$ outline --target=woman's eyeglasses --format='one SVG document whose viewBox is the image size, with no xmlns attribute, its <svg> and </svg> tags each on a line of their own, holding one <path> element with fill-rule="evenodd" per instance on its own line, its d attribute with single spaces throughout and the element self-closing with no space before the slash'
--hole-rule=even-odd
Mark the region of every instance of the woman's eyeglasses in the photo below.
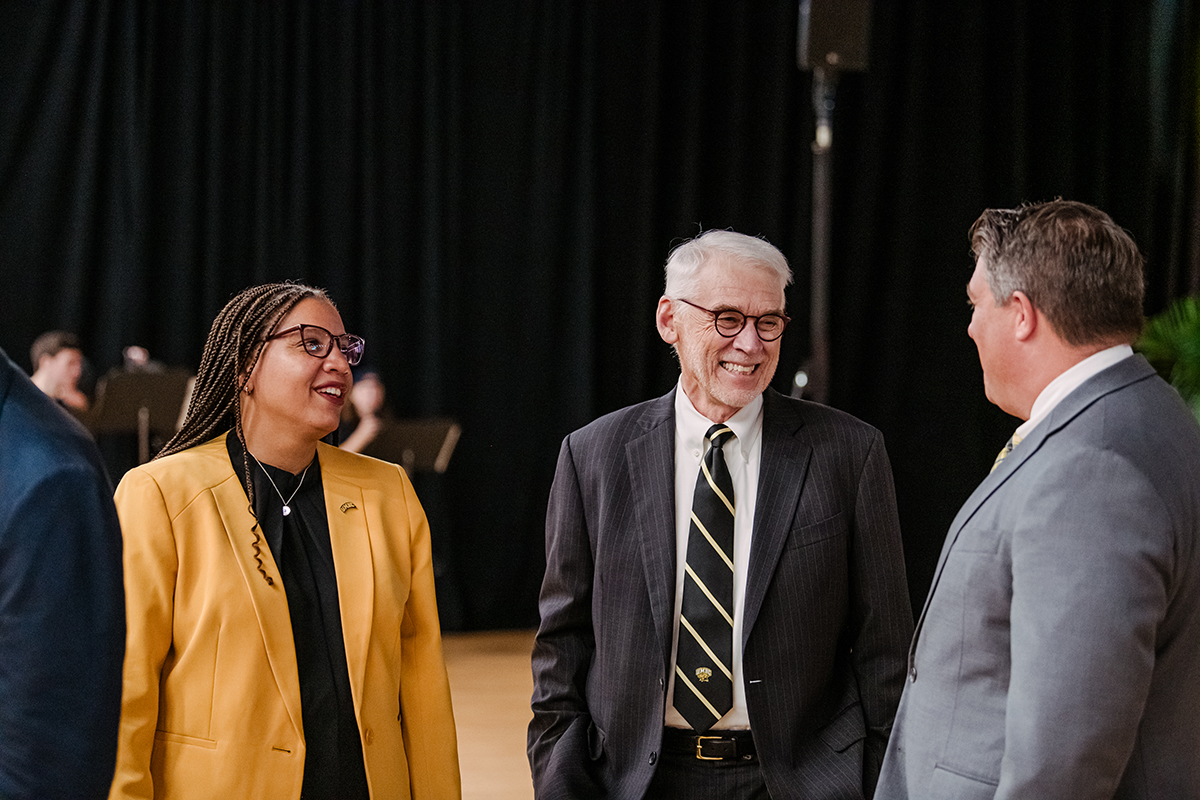
<svg viewBox="0 0 1200 800">
<path fill-rule="evenodd" d="M 278 339 L 299 331 L 303 350 L 309 355 L 323 360 L 330 354 L 335 344 L 344 356 L 351 367 L 359 364 L 363 354 L 365 343 L 361 337 L 350 334 L 335 335 L 323 327 L 307 324 L 300 324 L 266 337 L 265 341 Z"/>
</svg>

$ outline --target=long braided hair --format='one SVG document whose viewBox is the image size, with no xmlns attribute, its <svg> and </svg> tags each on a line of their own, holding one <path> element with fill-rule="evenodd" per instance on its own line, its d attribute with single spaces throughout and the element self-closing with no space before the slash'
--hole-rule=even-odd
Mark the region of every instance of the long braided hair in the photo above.
<svg viewBox="0 0 1200 800">
<path fill-rule="evenodd" d="M 261 536 L 254 508 L 254 490 L 241 416 L 240 393 L 258 361 L 268 336 L 281 319 L 302 300 L 314 297 L 334 305 L 323 290 L 295 283 L 273 283 L 248 288 L 235 295 L 216 316 L 205 343 L 193 391 L 182 426 L 154 458 L 160 458 L 198 445 L 231 428 L 235 429 L 243 454 L 243 479 L 249 502 L 249 511 L 255 522 L 252 530 L 255 538 L 253 544 L 258 570 L 270 586 L 274 580 L 265 572 L 261 556 Z"/>
</svg>

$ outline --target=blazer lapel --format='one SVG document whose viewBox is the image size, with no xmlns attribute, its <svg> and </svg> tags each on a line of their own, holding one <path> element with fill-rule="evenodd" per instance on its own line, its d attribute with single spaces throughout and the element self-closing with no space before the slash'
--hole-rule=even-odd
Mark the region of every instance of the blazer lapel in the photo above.
<svg viewBox="0 0 1200 800">
<path fill-rule="evenodd" d="M 646 431 L 626 444 L 626 461 L 629 472 L 636 532 L 639 538 L 654 624 L 665 664 L 669 661 L 674 622 L 676 541 L 674 484 L 675 480 L 674 465 L 675 432 L 674 419 L 674 390 L 650 405 L 639 423 Z"/>
<path fill-rule="evenodd" d="M 303 732 L 298 670 L 286 596 L 278 568 L 265 538 L 260 532 L 258 555 L 263 571 L 274 581 L 270 586 L 260 572 L 255 550 L 253 528 L 255 521 L 249 511 L 245 490 L 231 471 L 230 479 L 219 484 L 212 491 L 235 557 L 252 600 L 274 677 L 285 706 L 299 736 Z M 220 446 L 225 446 L 222 438 Z"/>
<path fill-rule="evenodd" d="M 357 699 L 361 699 L 374 613 L 374 573 L 364 497 L 360 488 L 341 474 L 336 465 L 326 463 L 335 459 L 323 459 L 321 464 L 327 516 L 337 579 L 340 614 L 352 694 Z M 323 447 L 318 452 L 325 456 Z"/>
<path fill-rule="evenodd" d="M 790 404 L 782 403 L 771 389 L 764 393 L 762 441 L 755 516 L 745 595 L 742 642 L 745 646 L 764 599 L 798 506 L 812 452 L 811 446 L 797 435 L 804 424 L 802 418 Z"/>
</svg>

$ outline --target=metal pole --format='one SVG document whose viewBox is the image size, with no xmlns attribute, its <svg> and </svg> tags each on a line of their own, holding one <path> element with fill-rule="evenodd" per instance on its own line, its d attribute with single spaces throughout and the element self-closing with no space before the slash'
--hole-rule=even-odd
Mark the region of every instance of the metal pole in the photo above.
<svg viewBox="0 0 1200 800">
<path fill-rule="evenodd" d="M 139 464 L 146 464 L 150 459 L 150 447 L 149 443 L 150 435 L 150 410 L 146 407 L 141 407 L 138 411 L 138 442 Z"/>
<path fill-rule="evenodd" d="M 806 368 L 808 382 L 804 395 L 821 404 L 828 404 L 830 378 L 829 299 L 831 191 L 832 121 L 836 90 L 836 73 L 816 65 L 813 70 L 813 101 L 816 120 L 816 131 L 813 145 L 811 294 L 810 323 L 811 355 Z"/>
</svg>

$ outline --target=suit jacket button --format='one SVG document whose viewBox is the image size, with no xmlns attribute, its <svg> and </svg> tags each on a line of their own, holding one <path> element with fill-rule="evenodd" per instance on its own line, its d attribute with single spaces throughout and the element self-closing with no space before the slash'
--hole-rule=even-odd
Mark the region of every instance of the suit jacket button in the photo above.
<svg viewBox="0 0 1200 800">
<path fill-rule="evenodd" d="M 657 760 L 657 752 L 652 751 L 649 757 L 649 765 L 655 765 Z"/>
<path fill-rule="evenodd" d="M 909 672 L 909 676 L 910 682 L 915 682 L 917 675 L 917 670 L 915 665 L 910 668 Z"/>
</svg>

